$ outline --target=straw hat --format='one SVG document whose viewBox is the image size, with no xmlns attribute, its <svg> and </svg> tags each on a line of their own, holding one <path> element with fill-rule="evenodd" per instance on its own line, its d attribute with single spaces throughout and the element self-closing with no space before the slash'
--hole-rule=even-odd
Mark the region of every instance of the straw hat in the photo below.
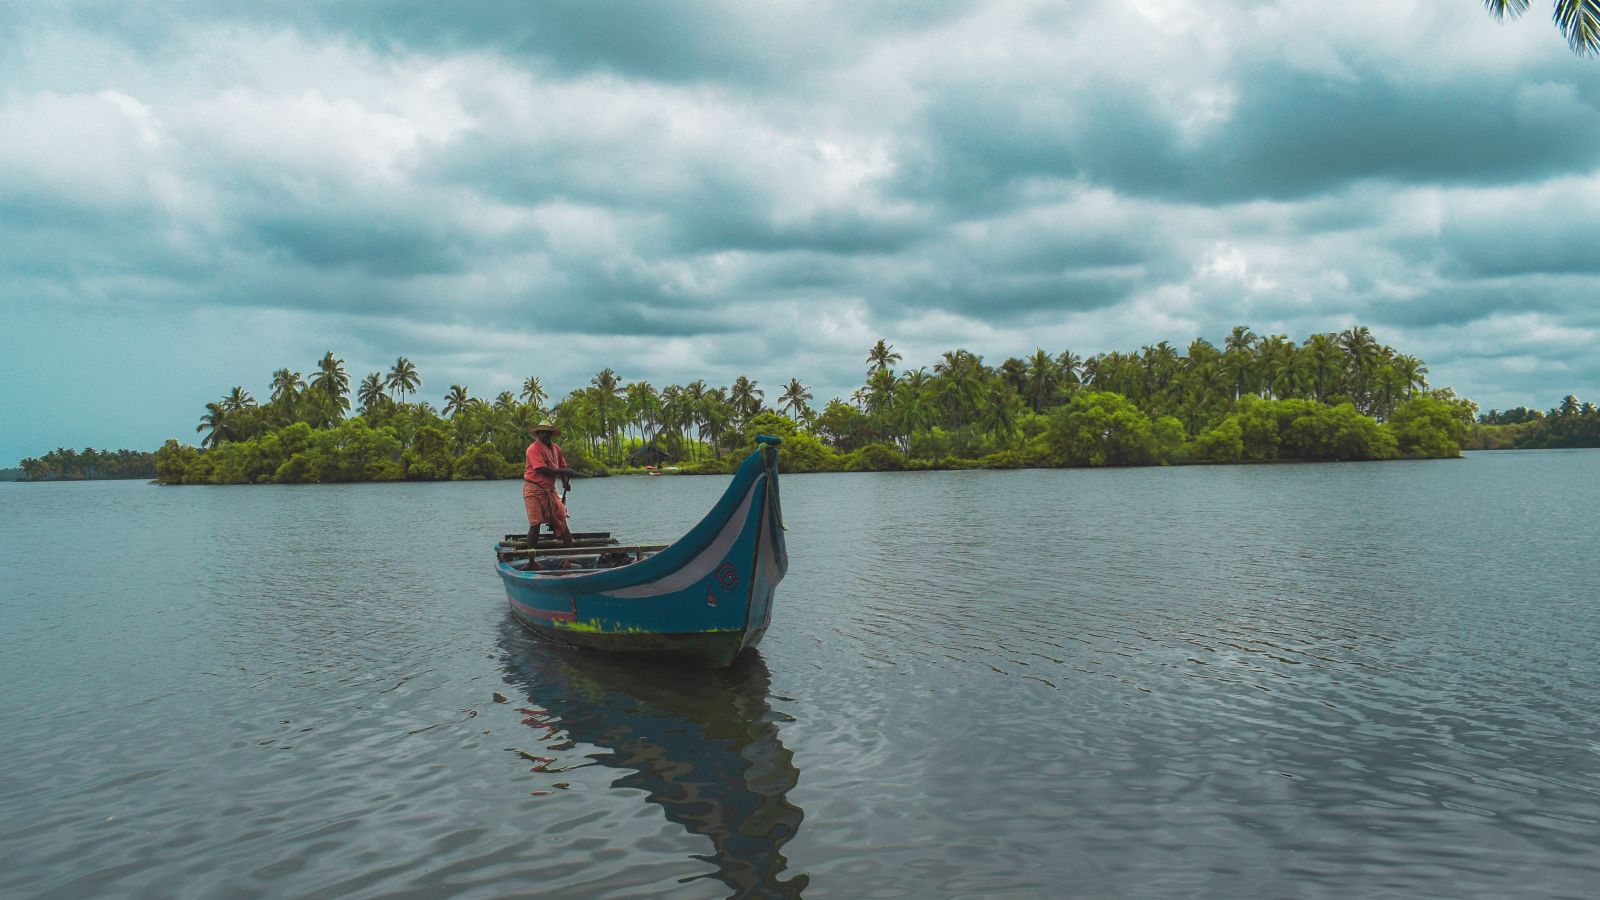
<svg viewBox="0 0 1600 900">
<path fill-rule="evenodd" d="M 548 422 L 541 422 L 529 427 L 528 432 L 536 434 L 542 431 L 548 431 L 552 432 L 554 436 L 559 437 L 562 433 L 560 429 Z"/>
</svg>

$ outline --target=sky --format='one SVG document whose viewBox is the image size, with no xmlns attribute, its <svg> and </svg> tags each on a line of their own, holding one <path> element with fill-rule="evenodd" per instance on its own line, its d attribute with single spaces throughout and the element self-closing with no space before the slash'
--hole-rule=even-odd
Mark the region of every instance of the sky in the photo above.
<svg viewBox="0 0 1600 900">
<path fill-rule="evenodd" d="M 0 466 L 60 446 L 153 449 L 170 436 L 193 443 L 202 408 L 237 384 L 264 400 L 275 368 L 308 372 L 331 349 L 356 381 L 409 357 L 435 406 L 453 383 L 489 398 L 536 375 L 556 398 L 606 369 L 656 385 L 753 377 L 772 400 L 795 377 L 822 403 L 861 385 L 868 347 L 883 337 L 915 368 L 962 347 L 993 364 L 1040 349 L 1084 355 L 1204 337 L 1218 344 L 1235 324 L 1295 338 L 1366 324 L 1380 341 L 1425 360 L 1430 379 L 1488 407 L 1553 407 L 1565 394 L 1600 398 L 1600 60 L 1573 57 L 1539 1 L 1522 21 L 1495 23 L 1476 0 L 1083 0 L 1039 3 L 843 2 L 243 3 L 21 2 L 0 5 Z"/>
</svg>

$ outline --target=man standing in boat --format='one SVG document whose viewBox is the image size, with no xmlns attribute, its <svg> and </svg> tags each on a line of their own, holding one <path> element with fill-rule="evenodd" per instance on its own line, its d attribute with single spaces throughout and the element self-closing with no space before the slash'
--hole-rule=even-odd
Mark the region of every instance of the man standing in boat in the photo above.
<svg viewBox="0 0 1600 900">
<path fill-rule="evenodd" d="M 560 434 L 560 430 L 550 423 L 542 422 L 529 428 L 536 439 L 527 447 L 523 494 L 529 525 L 528 539 L 530 547 L 535 545 L 541 525 L 548 524 L 552 533 L 566 546 L 572 546 L 573 540 L 567 522 L 568 513 L 562 498 L 555 490 L 556 479 L 561 479 L 564 493 L 571 488 L 570 478 L 578 474 L 569 467 L 559 446 L 553 443 L 553 438 Z"/>
</svg>

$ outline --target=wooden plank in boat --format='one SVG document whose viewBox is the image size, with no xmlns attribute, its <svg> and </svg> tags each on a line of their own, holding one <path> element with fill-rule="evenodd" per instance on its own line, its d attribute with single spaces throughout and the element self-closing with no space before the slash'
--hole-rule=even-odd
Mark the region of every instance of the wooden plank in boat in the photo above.
<svg viewBox="0 0 1600 900">
<path fill-rule="evenodd" d="M 572 537 L 579 540 L 586 539 L 608 539 L 612 538 L 611 532 L 573 532 Z M 521 533 L 507 534 L 504 539 L 505 542 L 514 542 L 525 543 L 527 536 L 526 531 Z"/>
<path fill-rule="evenodd" d="M 633 545 L 621 546 L 615 545 L 595 547 L 561 547 L 530 549 L 503 550 L 497 551 L 500 559 L 505 560 L 535 556 L 541 557 L 562 556 L 585 556 L 606 555 L 616 553 L 643 553 L 658 552 L 670 545 L 659 545 Z"/>
<path fill-rule="evenodd" d="M 613 538 L 595 539 L 581 539 L 575 540 L 573 546 L 601 548 L 618 544 L 618 540 Z M 497 546 L 500 550 L 523 549 L 533 549 L 525 542 L 502 542 Z M 546 539 L 538 541 L 537 548 L 557 548 L 567 546 L 562 541 L 551 539 Z"/>
</svg>

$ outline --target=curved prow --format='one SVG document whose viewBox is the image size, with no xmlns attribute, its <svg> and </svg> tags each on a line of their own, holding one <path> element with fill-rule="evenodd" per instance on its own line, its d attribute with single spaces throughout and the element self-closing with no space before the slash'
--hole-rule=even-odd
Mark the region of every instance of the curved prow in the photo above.
<svg viewBox="0 0 1600 900">
<path fill-rule="evenodd" d="M 764 549 L 775 555 L 780 575 L 788 566 L 782 538 L 782 524 L 777 487 L 779 439 L 764 435 L 757 438 L 759 447 L 740 464 L 723 495 L 701 521 L 675 542 L 646 559 L 620 568 L 587 574 L 563 576 L 558 573 L 519 573 L 526 577 L 536 577 L 544 589 L 563 593 L 612 591 L 659 580 L 716 550 L 716 545 L 735 543 L 742 532 L 759 528 L 758 521 L 770 523 L 762 532 Z M 752 512 L 760 509 L 760 520 L 752 520 Z"/>
</svg>

